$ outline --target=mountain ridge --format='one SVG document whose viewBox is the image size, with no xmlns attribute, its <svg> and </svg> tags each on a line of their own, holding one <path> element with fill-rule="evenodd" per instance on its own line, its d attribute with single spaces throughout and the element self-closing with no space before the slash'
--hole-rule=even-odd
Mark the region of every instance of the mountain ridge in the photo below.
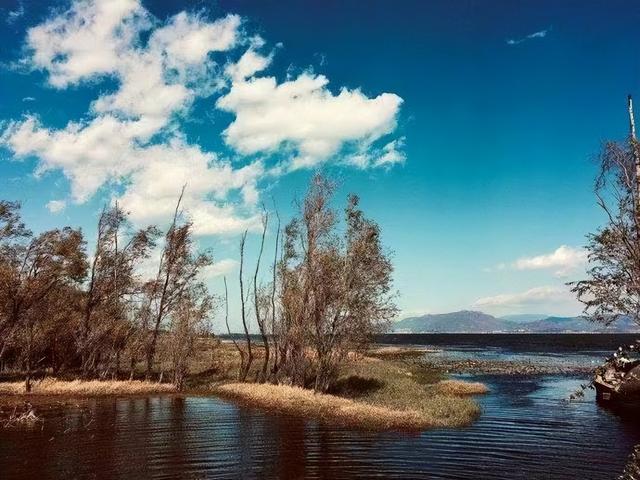
<svg viewBox="0 0 640 480">
<path fill-rule="evenodd" d="M 608 326 L 594 322 L 583 316 L 570 317 L 536 314 L 509 315 L 498 317 L 479 311 L 468 310 L 437 314 L 427 314 L 420 316 L 408 317 L 394 323 L 391 328 L 391 333 L 633 333 L 640 332 L 640 328 L 630 317 L 622 317 L 612 324 Z"/>
</svg>

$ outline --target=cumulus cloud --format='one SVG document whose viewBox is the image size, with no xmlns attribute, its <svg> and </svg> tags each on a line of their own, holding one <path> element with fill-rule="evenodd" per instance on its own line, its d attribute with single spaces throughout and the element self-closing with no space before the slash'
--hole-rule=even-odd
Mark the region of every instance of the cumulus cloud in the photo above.
<svg viewBox="0 0 640 480">
<path fill-rule="evenodd" d="M 573 315 L 578 313 L 581 309 L 580 305 L 571 292 L 568 287 L 564 286 L 544 286 L 532 288 L 523 292 L 498 294 L 498 295 L 480 298 L 473 303 L 473 307 L 487 312 L 504 313 L 527 313 L 545 311 L 560 314 Z"/>
<path fill-rule="evenodd" d="M 240 168 L 233 168 L 229 162 L 221 161 L 212 153 L 203 152 L 198 146 L 188 146 L 177 139 L 166 145 L 154 145 L 139 152 L 138 160 L 146 166 L 131 174 L 129 189 L 118 199 L 124 210 L 131 211 L 131 218 L 138 223 L 154 223 L 170 217 L 175 207 L 176 200 L 183 185 L 186 185 L 182 204 L 194 224 L 195 231 L 199 234 L 226 234 L 254 228 L 259 224 L 259 217 L 255 215 L 238 216 L 238 210 L 224 201 L 229 190 L 237 190 L 242 194 L 245 204 L 251 206 L 257 202 L 256 184 L 263 171 L 261 163 L 253 163 Z"/>
<path fill-rule="evenodd" d="M 514 263 L 514 267 L 518 270 L 526 270 L 555 269 L 556 276 L 565 276 L 571 272 L 585 265 L 588 259 L 588 252 L 583 249 L 574 248 L 563 244 L 551 253 L 528 257 L 523 257 L 519 259 Z"/>
<path fill-rule="evenodd" d="M 535 39 L 545 38 L 550 30 L 549 28 L 544 30 L 538 31 L 517 39 L 507 39 L 506 42 L 509 45 L 517 45 L 524 42 L 528 40 Z"/>
<path fill-rule="evenodd" d="M 52 213 L 58 213 L 62 211 L 66 208 L 66 201 L 62 200 L 51 200 L 46 204 L 46 208 Z"/>
<path fill-rule="evenodd" d="M 150 18 L 148 13 L 140 4 L 138 0 L 118 0 L 100 1 L 78 0 L 73 2 L 69 10 L 54 17 L 28 31 L 26 45 L 31 54 L 29 61 L 33 67 L 48 72 L 48 82 L 54 87 L 61 88 L 84 79 L 117 72 L 122 58 L 129 54 L 133 42 L 140 32 L 150 27 Z"/>
<path fill-rule="evenodd" d="M 387 167 L 404 162 L 403 139 L 384 138 L 395 130 L 401 98 L 389 92 L 370 98 L 358 90 L 341 89 L 336 95 L 329 90 L 327 77 L 306 72 L 280 83 L 273 77 L 260 74 L 270 66 L 273 54 L 260 54 L 265 42 L 259 37 L 248 37 L 237 14 L 211 20 L 202 13 L 181 12 L 165 20 L 156 19 L 138 0 L 74 0 L 68 10 L 60 12 L 26 32 L 24 66 L 45 72 L 49 86 L 62 90 L 80 84 L 100 85 L 103 80 L 109 80 L 91 103 L 86 115 L 60 128 L 52 128 L 33 115 L 4 124 L 0 142 L 20 158 L 35 156 L 40 160 L 36 173 L 41 175 L 50 170 L 61 170 L 69 180 L 72 200 L 82 204 L 105 188 L 130 212 L 135 223 L 159 222 L 169 217 L 181 187 L 187 185 L 183 203 L 199 234 L 233 233 L 260 225 L 255 206 L 259 199 L 259 182 L 267 175 L 277 175 L 296 168 L 313 167 L 343 151 L 341 162 L 361 167 Z M 196 99 L 217 94 L 217 101 L 209 103 L 236 116 L 222 134 L 232 150 L 226 155 L 209 152 L 188 141 L 181 127 Z M 290 153 L 277 168 L 265 169 L 263 162 L 276 151 Z M 229 51 L 241 48 L 245 51 L 239 58 Z"/>
<path fill-rule="evenodd" d="M 314 167 L 338 153 L 343 146 L 350 145 L 362 152 L 358 164 L 387 165 L 400 162 L 405 158 L 398 150 L 399 143 L 388 143 L 383 150 L 372 162 L 366 161 L 361 157 L 376 157 L 371 151 L 374 142 L 395 130 L 397 115 L 403 99 L 393 93 L 384 93 L 370 99 L 359 90 L 340 89 L 339 94 L 333 94 L 328 87 L 329 81 L 325 76 L 306 72 L 293 79 L 278 83 L 275 77 L 253 75 L 265 69 L 271 60 L 250 50 L 236 64 L 227 68 L 227 73 L 232 79 L 231 91 L 217 100 L 216 107 L 234 114 L 236 118 L 223 133 L 226 143 L 242 154 L 271 153 L 283 150 L 291 151 L 293 155 L 286 167 L 291 170 Z"/>
<path fill-rule="evenodd" d="M 491 267 L 483 269 L 487 272 L 492 272 L 510 269 L 523 271 L 528 270 L 554 270 L 555 277 L 566 277 L 584 267 L 588 260 L 588 253 L 585 249 L 572 247 L 566 245 L 562 245 L 552 252 L 538 255 L 521 257 L 515 261 L 508 264 L 503 262 Z"/>
</svg>

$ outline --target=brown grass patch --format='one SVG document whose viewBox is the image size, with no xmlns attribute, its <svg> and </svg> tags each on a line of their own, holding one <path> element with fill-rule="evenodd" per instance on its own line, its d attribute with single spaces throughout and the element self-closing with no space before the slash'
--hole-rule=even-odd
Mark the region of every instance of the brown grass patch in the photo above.
<svg viewBox="0 0 640 480">
<path fill-rule="evenodd" d="M 424 417 L 416 410 L 398 410 L 376 406 L 328 394 L 316 394 L 310 390 L 297 387 L 281 385 L 237 383 L 232 383 L 217 386 L 214 391 L 224 397 L 235 399 L 247 405 L 271 411 L 276 411 L 288 414 L 325 420 L 342 424 L 374 429 L 407 429 L 411 430 L 428 428 L 434 426 L 431 419 Z"/>
<path fill-rule="evenodd" d="M 118 381 L 114 380 L 106 381 L 93 380 L 87 381 L 78 380 L 68 381 L 59 380 L 54 378 L 46 378 L 40 381 L 33 381 L 31 394 L 36 395 L 94 396 L 113 395 L 139 395 L 157 393 L 172 393 L 176 391 L 174 386 L 170 384 L 133 380 L 129 381 Z M 19 382 L 6 382 L 0 383 L 0 395 L 27 395 L 25 388 L 25 381 Z"/>
<path fill-rule="evenodd" d="M 467 396 L 481 391 L 478 385 L 458 381 L 454 384 L 474 385 L 474 391 L 466 390 L 441 389 L 442 373 L 432 369 L 390 360 L 374 362 L 364 360 L 348 362 L 343 366 L 342 373 L 328 394 L 314 394 L 311 390 L 281 385 L 238 383 L 229 383 L 214 387 L 212 392 L 257 408 L 367 429 L 380 430 L 422 430 L 438 427 L 458 427 L 468 425 L 478 418 L 480 411 L 478 404 Z"/>
<path fill-rule="evenodd" d="M 424 356 L 425 354 L 434 352 L 434 350 L 422 347 L 404 346 L 384 346 L 372 348 L 368 351 L 367 356 L 380 359 L 396 359 L 398 360 L 403 359 L 420 358 Z"/>
<path fill-rule="evenodd" d="M 443 380 L 436 384 L 435 386 L 439 393 L 447 395 L 462 396 L 484 394 L 489 391 L 488 387 L 482 383 L 478 382 L 469 382 L 458 380 Z"/>
</svg>

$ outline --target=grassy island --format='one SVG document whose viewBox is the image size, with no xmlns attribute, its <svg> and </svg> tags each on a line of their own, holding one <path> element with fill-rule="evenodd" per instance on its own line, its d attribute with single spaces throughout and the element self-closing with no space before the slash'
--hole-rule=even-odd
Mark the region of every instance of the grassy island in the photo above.
<svg viewBox="0 0 640 480">
<path fill-rule="evenodd" d="M 366 429 L 417 430 L 440 427 L 459 427 L 468 425 L 478 418 L 480 411 L 478 404 L 469 396 L 486 393 L 489 389 L 483 384 L 446 379 L 440 371 L 426 366 L 415 360 L 422 352 L 409 348 L 394 350 L 393 356 L 387 351 L 372 350 L 369 354 L 350 360 L 343 365 L 338 379 L 326 394 L 316 393 L 309 389 L 284 385 L 232 382 L 222 382 L 208 387 L 212 392 L 247 406 Z"/>
<path fill-rule="evenodd" d="M 246 406 L 284 414 L 316 419 L 325 422 L 372 430 L 422 430 L 430 428 L 466 426 L 477 419 L 481 409 L 471 396 L 486 393 L 488 389 L 483 384 L 447 379 L 441 371 L 421 362 L 422 351 L 410 348 L 372 349 L 364 355 L 355 355 L 342 365 L 339 376 L 327 393 L 314 393 L 311 389 L 268 383 L 238 382 L 235 377 L 240 360 L 235 349 L 228 343 L 221 343 L 217 348 L 215 367 L 211 368 L 210 359 L 196 356 L 193 374 L 188 378 L 185 393 L 219 396 Z M 78 397 L 166 394 L 177 393 L 174 384 L 140 380 L 69 380 L 46 377 L 33 382 L 31 392 L 26 394 L 24 382 L 0 382 L 0 396 L 55 396 Z M 249 379 L 258 375 L 258 370 L 250 372 Z M 258 348 L 256 353 L 259 357 L 263 354 Z"/>
</svg>

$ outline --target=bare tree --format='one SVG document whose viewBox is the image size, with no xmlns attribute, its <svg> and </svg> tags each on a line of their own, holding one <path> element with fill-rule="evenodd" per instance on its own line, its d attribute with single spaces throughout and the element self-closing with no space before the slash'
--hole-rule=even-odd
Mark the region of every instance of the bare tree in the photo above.
<svg viewBox="0 0 640 480">
<path fill-rule="evenodd" d="M 345 213 L 345 230 L 340 236 L 336 214 L 329 205 L 335 186 L 322 176 L 316 175 L 300 208 L 300 216 L 286 227 L 284 252 L 280 270 L 281 281 L 282 325 L 285 349 L 280 360 L 293 383 L 305 383 L 302 358 L 308 346 L 313 352 L 314 390 L 326 391 L 337 374 L 338 365 L 350 350 L 361 347 L 371 340 L 373 334 L 381 330 L 396 313 L 395 294 L 391 291 L 392 279 L 392 265 L 381 244 L 379 226 L 364 216 L 356 196 L 350 196 Z"/>
<path fill-rule="evenodd" d="M 0 201 L 0 362 L 3 358 L 17 325 L 15 321 L 17 316 L 13 314 L 14 307 L 13 303 L 16 292 L 16 273 L 20 267 L 20 259 L 26 251 L 26 245 L 32 237 L 32 232 L 27 229 L 21 219 L 20 212 L 20 204 L 16 202 Z"/>
<path fill-rule="evenodd" d="M 214 305 L 214 300 L 202 283 L 196 283 L 181 297 L 171 315 L 171 321 L 168 336 L 168 348 L 174 375 L 173 382 L 179 392 L 184 388 L 186 378 L 189 371 L 189 358 L 193 355 L 197 340 L 207 334 L 210 329 L 209 321 Z"/>
<path fill-rule="evenodd" d="M 239 353 L 240 363 L 239 376 L 244 368 L 245 360 L 245 353 L 243 349 L 239 345 L 236 341 L 232 334 L 230 330 L 229 322 L 228 295 L 228 289 L 227 285 L 226 276 L 223 277 L 224 284 L 224 288 L 225 318 L 225 324 L 229 335 L 234 345 Z"/>
<path fill-rule="evenodd" d="M 164 321 L 177 305 L 184 295 L 193 284 L 201 270 L 213 261 L 208 253 L 195 253 L 193 248 L 192 231 L 192 224 L 189 220 L 179 224 L 180 206 L 184 193 L 185 188 L 183 187 L 175 209 L 172 221 L 166 235 L 156 278 L 148 283 L 146 288 L 148 297 L 147 311 L 142 313 L 144 317 L 151 321 L 149 337 L 146 348 L 146 377 L 150 378 L 154 363 L 160 329 Z"/>
<path fill-rule="evenodd" d="M 274 257 L 272 267 L 272 280 L 270 302 L 271 306 L 270 311 L 270 329 L 274 347 L 273 349 L 274 355 L 272 371 L 271 373 L 275 381 L 277 375 L 279 363 L 279 338 L 276 303 L 277 285 L 278 259 L 281 222 L 279 214 L 274 201 L 274 209 L 277 221 L 275 242 L 274 251 Z"/>
<path fill-rule="evenodd" d="M 262 217 L 262 223 L 263 227 L 259 252 L 256 265 L 253 282 L 254 290 L 254 303 L 256 319 L 264 348 L 264 355 L 262 369 L 259 379 L 260 383 L 266 381 L 269 361 L 270 356 L 269 343 L 267 335 L 265 322 L 266 318 L 261 313 L 262 308 L 262 303 L 258 285 L 258 278 L 260 265 L 264 247 L 264 242 L 268 224 L 268 215 L 265 210 Z"/>
<path fill-rule="evenodd" d="M 109 369 L 111 357 L 117 357 L 124 346 L 123 343 L 130 334 L 130 323 L 126 317 L 127 298 L 139 291 L 140 285 L 135 273 L 136 268 L 140 261 L 148 257 L 149 251 L 155 244 L 158 233 L 156 227 L 150 227 L 131 233 L 126 213 L 118 207 L 117 203 L 113 208 L 104 208 L 99 218 L 97 230 L 95 250 L 91 261 L 83 311 L 83 319 L 80 331 L 79 347 L 83 376 L 87 376 L 100 366 L 101 361 L 105 363 L 105 373 Z"/>
<path fill-rule="evenodd" d="M 31 239 L 27 244 L 15 244 L 10 248 L 3 249 L 3 261 L 2 316 L 14 330 L 22 355 L 26 372 L 25 385 L 28 393 L 31 389 L 31 381 L 33 366 L 33 354 L 37 346 L 38 334 L 41 327 L 54 292 L 67 286 L 78 285 L 86 274 L 86 257 L 84 251 L 84 240 L 80 231 L 65 227 L 64 229 L 47 231 Z"/>
<path fill-rule="evenodd" d="M 244 254 L 247 231 L 244 231 L 240 241 L 240 256 L 239 279 L 240 290 L 241 310 L 241 316 L 247 349 L 246 356 L 241 356 L 241 365 L 239 377 L 240 381 L 245 381 L 249 372 L 253 359 L 252 345 L 246 317 L 246 309 L 245 304 L 246 302 L 244 288 L 243 272 L 244 262 Z"/>
<path fill-rule="evenodd" d="M 601 169 L 595 183 L 595 192 L 599 205 L 607 215 L 608 223 L 596 232 L 588 236 L 589 266 L 588 279 L 572 283 L 572 290 L 583 304 L 585 313 L 595 320 L 608 325 L 623 315 L 631 316 L 640 325 L 640 146 L 636 137 L 632 100 L 629 95 L 628 106 L 630 133 L 626 143 L 612 142 L 606 143 L 600 158 Z"/>
</svg>

